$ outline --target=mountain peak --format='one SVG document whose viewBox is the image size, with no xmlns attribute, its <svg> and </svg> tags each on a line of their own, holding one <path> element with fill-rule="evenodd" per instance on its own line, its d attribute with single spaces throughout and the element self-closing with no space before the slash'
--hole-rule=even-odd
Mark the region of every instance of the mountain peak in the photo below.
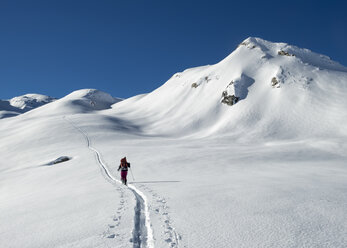
<svg viewBox="0 0 347 248">
<path fill-rule="evenodd" d="M 299 48 L 299 47 L 282 42 L 273 42 L 265 40 L 261 38 L 255 37 L 249 37 L 240 43 L 237 50 L 246 48 L 249 50 L 255 50 L 259 49 L 262 53 L 262 58 L 267 58 L 269 59 L 276 58 L 279 56 L 284 56 L 291 57 L 300 61 L 304 64 L 313 66 L 322 69 L 341 71 L 347 72 L 347 68 L 335 61 L 332 61 L 328 56 L 317 53 L 305 48 Z"/>
<path fill-rule="evenodd" d="M 173 76 L 163 85 L 156 90 L 140 98 L 131 98 L 120 103 L 112 110 L 113 114 L 126 115 L 128 119 L 134 118 L 135 124 L 139 114 L 147 132 L 152 134 L 187 135 L 206 136 L 218 133 L 224 133 L 239 134 L 238 138 L 253 137 L 270 137 L 285 138 L 310 135 L 322 135 L 328 133 L 334 133 L 341 127 L 333 120 L 336 119 L 335 109 L 328 104 L 321 106 L 329 97 L 339 98 L 339 109 L 343 109 L 347 104 L 344 96 L 335 92 L 345 92 L 347 79 L 347 68 L 331 60 L 326 56 L 315 53 L 309 50 L 290 45 L 286 43 L 277 43 L 254 37 L 250 37 L 241 42 L 237 49 L 219 63 L 209 66 L 202 66 L 186 70 Z M 329 81 L 329 88 L 325 83 Z"/>
</svg>

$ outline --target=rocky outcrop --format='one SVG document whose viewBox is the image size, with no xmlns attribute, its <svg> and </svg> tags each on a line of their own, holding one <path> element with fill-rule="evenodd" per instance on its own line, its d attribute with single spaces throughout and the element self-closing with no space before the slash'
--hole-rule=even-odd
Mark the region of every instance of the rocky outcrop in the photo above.
<svg viewBox="0 0 347 248">
<path fill-rule="evenodd" d="M 237 103 L 239 99 L 239 97 L 235 96 L 235 94 L 234 81 L 231 81 L 228 86 L 227 86 L 225 91 L 222 92 L 222 98 L 221 102 L 230 106 L 231 106 Z"/>
<path fill-rule="evenodd" d="M 244 74 L 241 74 L 241 76 L 237 78 L 235 78 L 227 85 L 226 89 L 222 92 L 222 96 L 221 103 L 227 104 L 227 105 L 231 106 L 242 100 L 246 98 L 248 94 L 248 88 L 254 83 L 254 79 Z"/>
<path fill-rule="evenodd" d="M 255 45 L 248 41 L 245 41 L 241 42 L 238 46 L 238 47 L 243 46 L 248 47 L 246 48 L 252 49 L 256 48 L 256 45 Z"/>
<path fill-rule="evenodd" d="M 202 84 L 205 83 L 207 83 L 213 79 L 209 76 L 205 76 L 201 78 L 196 82 L 194 82 L 191 86 L 192 88 L 196 88 Z"/>
<path fill-rule="evenodd" d="M 281 50 L 279 52 L 278 50 L 278 55 L 285 56 L 296 56 L 293 54 L 289 54 L 291 53 Z"/>
<path fill-rule="evenodd" d="M 228 95 L 227 91 L 223 91 L 222 96 L 222 100 L 221 102 L 230 106 L 231 106 L 237 103 L 239 99 L 239 97 L 237 97 L 234 95 Z"/>
<path fill-rule="evenodd" d="M 56 164 L 64 162 L 69 161 L 71 158 L 67 156 L 62 156 L 56 159 L 57 160 L 52 161 L 52 164 Z"/>
<path fill-rule="evenodd" d="M 279 82 L 276 77 L 273 77 L 271 81 L 271 84 L 273 88 L 280 88 L 280 86 Z"/>
</svg>

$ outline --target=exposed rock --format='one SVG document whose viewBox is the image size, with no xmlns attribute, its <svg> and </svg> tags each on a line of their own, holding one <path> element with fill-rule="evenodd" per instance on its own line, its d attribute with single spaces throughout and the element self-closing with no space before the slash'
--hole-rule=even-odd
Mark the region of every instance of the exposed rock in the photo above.
<svg viewBox="0 0 347 248">
<path fill-rule="evenodd" d="M 228 84 L 223 92 L 222 91 L 222 96 L 221 103 L 227 104 L 227 105 L 231 106 L 242 100 L 246 98 L 248 94 L 248 88 L 254 83 L 254 79 L 244 74 L 241 74 L 241 76 L 237 78 L 235 78 Z"/>
<path fill-rule="evenodd" d="M 222 98 L 221 102 L 226 104 L 230 106 L 231 106 L 238 102 L 239 98 L 234 95 L 235 94 L 234 85 L 233 87 L 234 81 L 231 81 L 227 87 L 225 91 L 222 92 Z"/>
<path fill-rule="evenodd" d="M 192 88 L 196 88 L 202 84 L 207 83 L 212 80 L 211 75 L 207 76 L 205 76 L 200 78 L 197 82 L 194 82 L 191 86 Z"/>
<path fill-rule="evenodd" d="M 204 78 L 207 83 L 212 80 L 207 76 L 204 77 L 206 78 Z"/>
<path fill-rule="evenodd" d="M 56 164 L 68 161 L 72 158 L 65 156 L 63 156 L 56 159 L 57 160 L 52 161 L 52 164 Z"/>
<path fill-rule="evenodd" d="M 273 77 L 271 81 L 272 87 L 275 88 L 280 88 L 279 82 L 278 81 L 276 77 Z"/>
<path fill-rule="evenodd" d="M 296 56 L 293 54 L 289 54 L 291 53 L 281 50 L 279 52 L 278 50 L 278 55 L 285 56 Z"/>
<path fill-rule="evenodd" d="M 221 102 L 226 104 L 230 106 L 231 106 L 238 102 L 239 98 L 239 97 L 234 96 L 236 95 L 228 95 L 227 91 L 223 91 L 222 96 L 223 98 Z"/>
<path fill-rule="evenodd" d="M 238 47 L 241 46 L 245 46 L 250 49 L 252 49 L 256 48 L 256 45 L 253 44 L 248 41 L 245 41 L 241 42 L 238 46 Z"/>
<path fill-rule="evenodd" d="M 46 166 L 50 166 L 61 163 L 68 161 L 72 159 L 72 157 L 64 156 L 62 156 L 52 161 L 45 164 L 43 165 Z"/>
<path fill-rule="evenodd" d="M 196 83 L 194 83 L 190 86 L 193 88 L 197 88 L 198 86 L 198 84 Z"/>
</svg>

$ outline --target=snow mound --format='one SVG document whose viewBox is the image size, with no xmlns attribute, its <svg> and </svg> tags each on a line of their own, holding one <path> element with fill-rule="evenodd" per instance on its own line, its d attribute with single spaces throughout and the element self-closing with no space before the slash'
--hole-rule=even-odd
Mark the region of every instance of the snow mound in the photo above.
<svg viewBox="0 0 347 248">
<path fill-rule="evenodd" d="M 121 99 L 112 97 L 110 94 L 94 89 L 82 89 L 73 92 L 61 99 L 61 102 L 70 102 L 79 106 L 85 111 L 102 110 L 110 108 L 111 106 L 112 105 L 120 101 L 121 101 Z"/>
<path fill-rule="evenodd" d="M 91 107 L 91 109 L 97 110 L 101 110 L 105 109 L 110 108 L 110 106 L 117 102 L 121 101 L 121 99 L 112 97 L 110 94 L 94 89 L 82 89 L 73 92 L 61 99 L 64 101 L 72 101 L 78 104 L 80 104 L 86 107 Z"/>
<path fill-rule="evenodd" d="M 100 101 L 106 103 L 111 103 L 111 104 L 115 102 L 115 98 L 113 98 L 110 94 L 100 91 L 96 89 L 80 89 L 82 90 L 77 90 L 64 97 L 66 99 L 74 99 L 83 98 L 88 99 L 94 101 Z"/>
<path fill-rule="evenodd" d="M 27 115 L 39 117 L 39 116 L 58 115 L 63 115 L 83 113 L 90 113 L 90 112 L 103 110 L 111 108 L 112 105 L 122 100 L 122 99 L 113 97 L 109 94 L 95 89 L 82 89 L 73 92 L 66 96 L 38 109 L 26 113 Z"/>
</svg>

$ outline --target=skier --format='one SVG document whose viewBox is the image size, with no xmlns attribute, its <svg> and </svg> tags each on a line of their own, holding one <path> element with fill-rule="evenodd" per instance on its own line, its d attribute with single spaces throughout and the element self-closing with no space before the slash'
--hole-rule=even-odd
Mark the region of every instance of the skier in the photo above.
<svg viewBox="0 0 347 248">
<path fill-rule="evenodd" d="M 127 177 L 128 167 L 130 167 L 130 163 L 127 162 L 126 157 L 125 157 L 120 160 L 120 162 L 121 162 L 118 168 L 118 171 L 121 170 L 121 180 L 123 184 L 127 185 Z"/>
</svg>

